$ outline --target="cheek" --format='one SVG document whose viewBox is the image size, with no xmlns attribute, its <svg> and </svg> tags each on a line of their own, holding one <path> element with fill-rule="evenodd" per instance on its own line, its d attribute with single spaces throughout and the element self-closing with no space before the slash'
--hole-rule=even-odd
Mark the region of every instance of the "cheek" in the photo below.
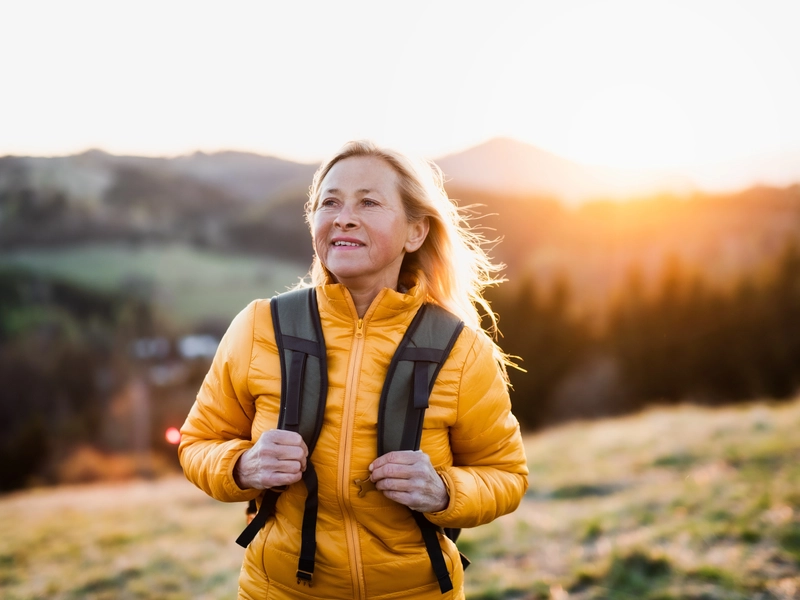
<svg viewBox="0 0 800 600">
<path fill-rule="evenodd" d="M 311 222 L 311 231 L 312 237 L 315 242 L 320 239 L 323 239 L 325 236 L 329 227 L 327 220 L 321 215 L 317 212 Z"/>
<path fill-rule="evenodd" d="M 311 231 L 313 245 L 318 254 L 319 254 L 325 245 L 322 241 L 326 239 L 326 230 L 321 219 L 319 217 L 315 217 L 312 222 Z"/>
</svg>

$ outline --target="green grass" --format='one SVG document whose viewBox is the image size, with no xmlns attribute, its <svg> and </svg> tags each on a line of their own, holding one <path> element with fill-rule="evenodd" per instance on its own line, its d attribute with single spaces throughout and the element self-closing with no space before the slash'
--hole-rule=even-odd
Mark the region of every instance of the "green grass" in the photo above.
<svg viewBox="0 0 800 600">
<path fill-rule="evenodd" d="M 625 418 L 569 425 L 526 438 L 532 489 L 515 512 L 485 526 L 463 532 L 458 545 L 474 562 L 465 576 L 469 600 L 784 600 L 800 598 L 800 405 L 800 400 L 780 405 L 762 403 L 716 410 L 688 407 L 654 410 Z M 0 498 L 0 598 L 23 599 L 234 598 L 242 551 L 233 541 L 243 525 L 243 504 L 225 505 L 207 498 L 179 476 L 150 482 L 32 490 Z"/>
<path fill-rule="evenodd" d="M 286 289 L 306 273 L 308 266 L 276 260 L 269 257 L 261 259 L 248 256 L 236 256 L 203 251 L 181 244 L 136 246 L 108 244 L 95 244 L 61 249 L 46 249 L 13 251 L 0 255 L 0 266 L 13 265 L 56 276 L 100 290 L 113 291 L 132 288 L 152 298 L 173 323 L 183 327 L 205 319 L 214 318 L 227 322 L 252 299 L 268 297 Z"/>
</svg>

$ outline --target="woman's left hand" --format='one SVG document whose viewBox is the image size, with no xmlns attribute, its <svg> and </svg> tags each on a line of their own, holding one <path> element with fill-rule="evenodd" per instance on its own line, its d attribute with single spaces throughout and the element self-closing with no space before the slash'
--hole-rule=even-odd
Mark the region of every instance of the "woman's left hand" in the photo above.
<svg viewBox="0 0 800 600">
<path fill-rule="evenodd" d="M 378 489 L 388 498 L 417 511 L 430 513 L 444 510 L 450 502 L 446 486 L 434 468 L 428 455 L 421 451 L 397 451 L 388 453 L 376 459 L 369 467 L 371 474 L 370 478 Z"/>
</svg>

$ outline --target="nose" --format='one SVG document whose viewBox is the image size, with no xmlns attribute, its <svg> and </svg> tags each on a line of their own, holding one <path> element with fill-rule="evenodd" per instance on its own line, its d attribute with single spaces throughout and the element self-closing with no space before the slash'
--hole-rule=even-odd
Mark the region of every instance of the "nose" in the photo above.
<svg viewBox="0 0 800 600">
<path fill-rule="evenodd" d="M 334 220 L 334 226 L 335 226 L 343 230 L 351 229 L 357 226 L 357 219 L 353 211 L 349 206 L 345 205 L 341 209 Z"/>
</svg>

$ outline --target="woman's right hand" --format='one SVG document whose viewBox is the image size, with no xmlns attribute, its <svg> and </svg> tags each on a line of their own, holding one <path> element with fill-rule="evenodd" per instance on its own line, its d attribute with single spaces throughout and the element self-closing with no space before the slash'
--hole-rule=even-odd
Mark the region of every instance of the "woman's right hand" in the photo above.
<svg viewBox="0 0 800 600">
<path fill-rule="evenodd" d="M 292 484 L 300 480 L 306 468 L 308 449 L 299 433 L 284 430 L 272 429 L 262 434 L 253 447 L 243 453 L 238 460 L 233 471 L 236 484 L 242 489 L 265 489 Z"/>
</svg>

